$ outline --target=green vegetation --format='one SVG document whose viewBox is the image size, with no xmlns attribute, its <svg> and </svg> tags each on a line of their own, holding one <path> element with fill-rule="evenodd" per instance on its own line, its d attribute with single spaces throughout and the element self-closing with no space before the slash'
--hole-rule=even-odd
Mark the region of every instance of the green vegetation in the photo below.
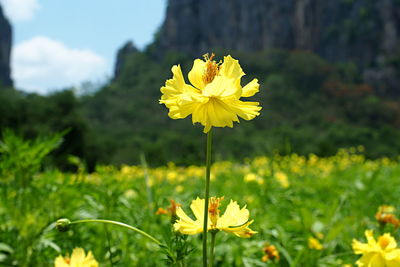
<svg viewBox="0 0 400 267">
<path fill-rule="evenodd" d="M 0 148 L 0 266 L 53 266 L 55 257 L 60 254 L 64 255 L 75 247 L 82 247 L 87 251 L 91 250 L 102 266 L 164 266 L 167 253 L 171 262 L 185 258 L 190 267 L 201 258 L 200 235 L 183 238 L 172 233 L 170 216 L 155 213 L 159 207 L 167 209 L 171 198 L 177 201 L 189 215 L 189 203 L 196 196 L 202 196 L 204 183 L 204 166 L 179 167 L 172 163 L 162 167 L 148 169 L 143 166 L 97 166 L 96 172 L 88 173 L 77 158 L 70 159 L 79 171 L 73 173 L 60 171 L 52 167 L 45 159 L 60 144 L 61 135 L 26 142 L 8 130 L 3 136 Z M 400 162 L 387 159 L 367 160 L 362 153 L 363 147 L 356 149 L 342 150 L 336 155 L 326 158 L 311 155 L 305 157 L 294 154 L 285 156 L 261 157 L 239 161 L 220 161 L 213 164 L 211 193 L 224 192 L 223 206 L 227 205 L 230 199 L 237 200 L 241 206 L 246 205 L 254 222 L 250 227 L 259 232 L 250 239 L 240 239 L 224 232 L 218 233 L 215 260 L 217 266 L 340 266 L 346 263 L 354 263 L 359 256 L 352 254 L 351 243 L 353 238 L 365 241 L 363 234 L 366 229 L 374 229 L 375 233 L 392 232 L 398 241 L 400 236 L 391 225 L 380 227 L 374 217 L 379 206 L 383 204 L 398 206 L 400 190 Z M 159 239 L 165 246 L 161 249 L 149 239 L 120 227 L 93 223 L 72 225 L 68 232 L 57 232 L 54 222 L 64 216 L 72 220 L 98 218 L 121 221 L 142 229 Z M 274 261 L 262 262 L 263 248 L 266 242 L 275 246 L 281 255 L 279 262 Z M 309 248 L 308 241 L 310 237 L 317 238 L 323 247 L 319 250 Z"/>
<path fill-rule="evenodd" d="M 259 78 L 261 86 L 260 92 L 253 100 L 261 102 L 262 114 L 250 123 L 242 120 L 240 128 L 216 130 L 215 140 L 217 159 L 242 159 L 249 156 L 296 153 L 303 154 L 314 153 L 321 156 L 334 155 L 340 147 L 365 145 L 367 157 L 396 156 L 400 148 L 400 105 L 396 98 L 379 95 L 371 86 L 362 83 L 356 65 L 352 63 L 331 64 L 312 53 L 300 51 L 288 52 L 276 49 L 257 53 L 231 52 L 233 56 L 239 59 L 247 73 L 246 82 L 255 77 Z M 159 89 L 171 75 L 170 69 L 173 64 L 181 63 L 184 73 L 190 70 L 193 59 L 184 55 L 170 53 L 161 61 L 154 60 L 147 51 L 126 55 L 120 74 L 112 81 L 97 92 L 77 97 L 70 89 L 45 96 L 26 94 L 10 89 L 0 89 L 0 129 L 10 128 L 29 138 L 66 130 L 65 141 L 62 146 L 52 157 L 56 164 L 64 169 L 73 168 L 65 161 L 70 154 L 80 157 L 93 171 L 96 164 L 140 163 L 139 156 L 143 152 L 153 166 L 173 161 L 179 164 L 200 164 L 204 153 L 198 148 L 204 145 L 204 138 L 200 126 L 192 127 L 190 120 L 173 121 L 167 117 L 167 109 L 156 102 L 160 95 Z M 218 57 L 227 53 L 223 51 L 215 51 Z"/>
</svg>

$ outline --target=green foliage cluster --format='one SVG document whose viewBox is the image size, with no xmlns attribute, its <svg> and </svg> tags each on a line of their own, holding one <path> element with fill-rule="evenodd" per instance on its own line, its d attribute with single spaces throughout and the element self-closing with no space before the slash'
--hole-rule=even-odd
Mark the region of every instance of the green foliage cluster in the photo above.
<svg viewBox="0 0 400 267">
<path fill-rule="evenodd" d="M 274 153 L 315 153 L 319 155 L 332 155 L 341 147 L 365 145 L 367 157 L 396 156 L 400 148 L 400 105 L 397 98 L 379 95 L 371 86 L 363 83 L 356 65 L 352 63 L 331 64 L 311 52 L 299 51 L 268 50 L 261 52 L 228 52 L 240 61 L 247 74 L 242 83 L 258 77 L 261 91 L 251 99 L 260 102 L 263 109 L 260 116 L 249 123 L 243 120 L 240 127 L 215 131 L 217 157 L 221 159 L 234 159 Z M 204 145 L 204 137 L 199 126 L 192 127 L 190 119 L 173 121 L 167 115 L 167 108 L 157 103 L 160 96 L 159 88 L 172 76 L 170 70 L 172 65 L 181 64 L 184 74 L 190 70 L 194 58 L 176 53 L 168 53 L 162 60 L 153 58 L 149 51 L 126 54 L 119 75 L 98 91 L 82 96 L 75 96 L 72 90 L 61 91 L 45 96 L 21 93 L 12 89 L 0 89 L 0 129 L 10 128 L 29 138 L 45 133 L 69 130 L 62 146 L 52 158 L 60 167 L 71 168 L 65 160 L 69 154 L 82 158 L 92 171 L 96 163 L 109 164 L 140 163 L 139 155 L 143 153 L 156 165 L 172 161 L 182 164 L 202 163 L 204 155 L 198 148 Z M 227 50 L 216 50 L 217 57 L 228 54 Z"/>
</svg>

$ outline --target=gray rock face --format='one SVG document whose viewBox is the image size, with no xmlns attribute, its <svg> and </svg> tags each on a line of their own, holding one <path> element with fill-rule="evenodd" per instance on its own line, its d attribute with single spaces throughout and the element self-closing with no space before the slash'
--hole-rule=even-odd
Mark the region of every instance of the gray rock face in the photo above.
<svg viewBox="0 0 400 267">
<path fill-rule="evenodd" d="M 138 50 L 135 46 L 132 41 L 129 41 L 121 47 L 118 51 L 117 53 L 117 57 L 114 70 L 114 79 L 117 79 L 125 63 L 126 58 L 131 54 L 139 52 L 138 51 Z"/>
<path fill-rule="evenodd" d="M 192 54 L 197 56 L 216 48 L 222 48 L 234 50 L 256 51 L 271 48 L 280 48 L 292 50 L 310 50 L 331 61 L 354 61 L 363 70 L 385 67 L 386 59 L 396 54 L 400 56 L 399 32 L 400 28 L 400 1 L 394 0 L 244 0 L 169 0 L 165 19 L 156 42 L 157 50 L 160 54 L 166 51 L 178 51 Z M 379 75 L 366 75 L 370 77 L 378 77 Z"/>
<path fill-rule="evenodd" d="M 2 8 L 0 5 L 0 85 L 7 86 L 12 86 L 13 83 L 11 79 L 10 70 L 10 56 L 11 52 L 12 34 L 12 30 L 10 24 L 3 14 Z"/>
</svg>

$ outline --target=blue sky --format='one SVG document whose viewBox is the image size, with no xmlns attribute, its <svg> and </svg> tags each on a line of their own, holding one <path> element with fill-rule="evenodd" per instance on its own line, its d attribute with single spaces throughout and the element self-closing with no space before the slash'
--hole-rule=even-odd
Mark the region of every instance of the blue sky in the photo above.
<svg viewBox="0 0 400 267">
<path fill-rule="evenodd" d="M 128 40 L 132 40 L 138 48 L 142 48 L 152 41 L 153 37 L 163 20 L 166 6 L 166 0 L 151 0 L 147 1 L 131 0 L 63 0 L 0 0 L 7 15 L 12 22 L 14 38 L 13 43 L 12 66 L 13 77 L 17 88 L 43 93 L 73 85 L 78 86 L 85 81 L 99 82 L 110 76 L 113 70 L 117 50 Z"/>
</svg>

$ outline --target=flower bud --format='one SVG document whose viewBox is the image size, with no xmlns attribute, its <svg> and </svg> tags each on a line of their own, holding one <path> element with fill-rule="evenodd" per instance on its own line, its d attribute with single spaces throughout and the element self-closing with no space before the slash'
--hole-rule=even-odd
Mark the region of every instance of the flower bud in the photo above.
<svg viewBox="0 0 400 267">
<path fill-rule="evenodd" d="M 70 220 L 66 218 L 64 218 L 57 220 L 57 221 L 55 226 L 57 230 L 61 232 L 65 232 L 69 230 L 70 228 L 71 222 Z"/>
</svg>

